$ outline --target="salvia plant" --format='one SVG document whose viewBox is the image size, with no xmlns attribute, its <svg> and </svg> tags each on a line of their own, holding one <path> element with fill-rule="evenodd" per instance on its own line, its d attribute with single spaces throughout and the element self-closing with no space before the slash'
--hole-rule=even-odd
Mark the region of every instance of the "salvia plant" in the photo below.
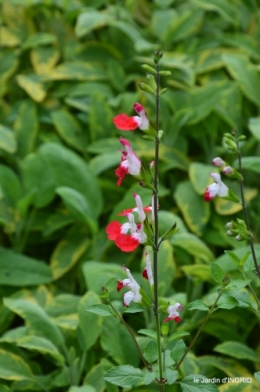
<svg viewBox="0 0 260 392">
<path fill-rule="evenodd" d="M 139 194 L 133 191 L 133 202 L 128 209 L 117 212 L 120 220 L 112 220 L 107 226 L 106 231 L 108 238 L 123 252 L 132 252 L 138 247 L 143 247 L 144 267 L 141 278 L 136 279 L 127 266 L 121 265 L 126 278 L 120 279 L 114 276 L 101 289 L 102 303 L 91 305 L 85 310 L 106 317 L 114 317 L 120 320 L 130 335 L 140 357 L 142 368 L 136 368 L 129 364 L 113 367 L 104 375 L 104 380 L 123 388 L 133 388 L 139 386 L 153 384 L 152 388 L 164 392 L 168 385 L 178 384 L 184 392 L 209 391 L 218 391 L 217 384 L 222 382 L 218 379 L 209 379 L 207 374 L 193 374 L 183 377 L 181 368 L 184 362 L 191 354 L 193 346 L 211 315 L 219 309 L 229 309 L 235 306 L 250 307 L 259 319 L 260 302 L 251 282 L 260 277 L 260 268 L 248 217 L 243 182 L 240 146 L 245 139 L 245 135 L 239 135 L 237 130 L 224 134 L 223 144 L 229 154 L 237 154 L 237 169 L 220 157 L 213 158 L 214 171 L 209 176 L 215 181 L 206 188 L 204 196 L 205 202 L 210 202 L 213 198 L 218 197 L 241 204 L 244 218 L 226 222 L 227 235 L 234 237 L 238 241 L 247 240 L 251 250 L 239 257 L 235 252 L 226 251 L 227 255 L 235 264 L 239 272 L 236 278 L 230 278 L 217 262 L 211 263 L 211 273 L 219 288 L 211 296 L 211 306 L 198 299 L 188 304 L 159 296 L 159 287 L 164 284 L 160 280 L 158 255 L 163 243 L 174 236 L 178 229 L 176 222 L 169 222 L 168 230 L 162 234 L 159 229 L 160 190 L 159 166 L 160 142 L 164 132 L 160 128 L 160 96 L 168 90 L 161 87 L 161 77 L 171 75 L 171 71 L 159 69 L 162 52 L 158 51 L 154 53 L 154 67 L 144 64 L 143 68 L 147 73 L 147 83 L 139 83 L 140 89 L 154 97 L 155 105 L 155 124 L 150 121 L 143 106 L 138 102 L 132 106 L 137 115 L 130 117 L 125 114 L 118 114 L 113 121 L 118 130 L 137 133 L 141 131 L 141 137 L 154 146 L 154 158 L 149 164 L 140 159 L 126 138 L 120 137 L 118 142 L 122 145 L 121 154 L 121 161 L 115 172 L 119 187 L 127 175 L 133 176 L 141 186 L 151 191 L 150 204 L 145 206 Z M 176 329 L 176 325 L 180 327 L 186 312 L 196 310 L 207 312 L 195 335 L 187 347 L 184 340 L 190 334 L 182 328 Z M 150 328 L 142 328 L 136 333 L 128 323 L 125 317 L 138 312 L 145 312 Z M 229 178 L 239 182 L 240 194 L 236 195 L 222 180 L 220 171 Z M 111 293 L 116 290 L 123 293 L 122 298 L 124 310 L 119 306 L 118 301 L 111 300 Z M 252 379 L 244 378 L 241 382 L 246 386 Z M 145 346 L 140 339 L 140 335 L 147 338 Z M 256 372 L 255 377 L 259 380 L 260 372 Z"/>
</svg>

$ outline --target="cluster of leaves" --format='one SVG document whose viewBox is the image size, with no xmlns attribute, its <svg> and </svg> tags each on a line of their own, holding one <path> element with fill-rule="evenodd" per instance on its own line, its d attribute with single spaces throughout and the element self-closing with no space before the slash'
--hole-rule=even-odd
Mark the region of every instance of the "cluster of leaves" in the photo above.
<svg viewBox="0 0 260 392">
<path fill-rule="evenodd" d="M 150 193 L 131 185 L 131 179 L 126 179 L 120 188 L 116 187 L 112 169 L 119 161 L 117 133 L 112 123 L 113 115 L 123 111 L 129 114 L 134 101 L 140 101 L 146 107 L 149 118 L 154 121 L 154 99 L 137 90 L 137 84 L 146 80 L 141 64 L 151 64 L 151 52 L 158 47 L 165 52 L 160 64 L 172 72 L 172 77 L 161 81 L 169 90 L 161 99 L 161 126 L 164 131 L 160 160 L 160 231 L 165 233 L 175 221 L 180 230 L 174 237 L 164 242 L 159 255 L 160 296 L 186 304 L 199 298 L 204 302 L 193 303 L 183 316 L 184 321 L 178 328 L 193 335 L 203 319 L 206 310 L 214 301 L 222 272 L 229 274 L 234 280 L 197 343 L 193 354 L 189 354 L 180 368 L 182 376 L 187 378 L 192 373 L 210 376 L 249 377 L 259 368 L 256 352 L 260 350 L 256 332 L 259 320 L 251 297 L 242 283 L 240 273 L 227 255 L 215 260 L 227 247 L 234 249 L 232 257 L 238 265 L 249 247 L 225 235 L 224 226 L 231 214 L 240 214 L 240 205 L 218 199 L 213 206 L 203 201 L 202 194 L 208 184 L 212 158 L 218 155 L 232 163 L 235 157 L 226 154 L 220 145 L 223 133 L 234 127 L 249 137 L 242 147 L 243 165 L 246 170 L 246 195 L 254 236 L 257 241 L 260 226 L 259 215 L 260 127 L 259 110 L 260 102 L 259 49 L 260 29 L 258 21 L 259 5 L 256 0 L 134 0 L 130 1 L 84 0 L 1 0 L 0 27 L 0 236 L 0 295 L 4 299 L 0 309 L 0 367 L 1 391 L 46 390 L 78 392 L 117 392 L 119 388 L 103 380 L 102 376 L 113 364 L 139 366 L 138 355 L 127 333 L 116 318 L 86 313 L 84 308 L 100 301 L 97 295 L 107 280 L 113 277 L 124 278 L 119 265 L 124 264 L 140 272 L 141 254 L 123 255 L 106 240 L 104 228 L 110 217 L 133 204 L 132 190 L 136 189 L 147 205 Z M 131 142 L 137 155 L 148 161 L 153 159 L 153 147 L 136 138 Z M 134 316 L 129 320 L 133 329 L 150 328 L 149 316 Z M 250 256 L 242 266 L 255 287 L 257 283 Z M 150 352 L 151 338 L 139 336 L 139 340 L 151 361 L 155 360 Z M 195 387 L 190 378 L 181 387 L 185 392 Z M 254 391 L 254 383 L 242 386 L 243 391 Z M 184 342 L 178 341 L 175 350 L 183 351 Z M 166 391 L 179 391 L 179 385 L 171 385 Z M 114 300 L 120 309 L 119 295 L 114 294 Z M 137 386 L 136 390 L 145 391 L 146 387 Z M 216 281 L 212 280 L 211 270 L 215 273 Z"/>
</svg>

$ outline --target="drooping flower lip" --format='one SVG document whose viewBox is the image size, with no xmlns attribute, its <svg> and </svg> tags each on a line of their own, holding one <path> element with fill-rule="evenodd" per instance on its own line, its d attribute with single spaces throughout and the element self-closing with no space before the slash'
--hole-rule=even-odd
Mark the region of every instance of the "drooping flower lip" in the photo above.
<svg viewBox="0 0 260 392">
<path fill-rule="evenodd" d="M 139 126 L 139 121 L 137 120 L 137 116 L 129 117 L 125 114 L 123 113 L 114 117 L 113 122 L 118 129 L 121 130 L 128 131 L 132 131 L 138 128 Z"/>
<path fill-rule="evenodd" d="M 133 107 L 133 109 L 137 112 L 138 116 L 134 116 L 130 117 L 123 113 L 120 114 L 114 117 L 113 122 L 115 125 L 119 130 L 128 131 L 132 131 L 138 128 L 139 126 L 140 130 L 148 130 L 149 128 L 149 121 L 146 115 L 146 113 L 144 107 L 139 103 L 135 103 Z"/>
</svg>

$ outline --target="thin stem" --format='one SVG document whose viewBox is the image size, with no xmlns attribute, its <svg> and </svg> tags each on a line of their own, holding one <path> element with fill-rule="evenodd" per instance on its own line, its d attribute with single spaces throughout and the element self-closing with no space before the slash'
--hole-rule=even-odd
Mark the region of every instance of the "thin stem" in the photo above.
<svg viewBox="0 0 260 392">
<path fill-rule="evenodd" d="M 254 297 L 257 304 L 258 308 L 260 308 L 260 302 L 251 284 L 249 283 L 248 282 L 248 286 L 251 292 Z M 247 277 L 244 272 L 240 270 L 245 280 L 246 278 L 247 280 Z"/>
<path fill-rule="evenodd" d="M 219 294 L 209 311 L 207 315 L 201 325 L 191 343 L 179 361 L 176 365 L 174 369 L 177 370 L 180 366 L 183 361 L 193 346 L 196 341 L 209 318 L 213 312 L 216 305 L 219 299 L 223 292 L 223 289 L 221 289 Z"/>
<path fill-rule="evenodd" d="M 109 304 L 117 316 L 124 325 L 128 331 L 132 338 L 140 356 L 142 361 L 147 369 L 147 370 L 151 372 L 152 370 L 152 368 L 146 361 L 136 340 L 135 336 L 133 332 L 124 319 L 121 315 L 115 308 L 109 300 L 108 299 Z"/>
<path fill-rule="evenodd" d="M 251 234 L 248 215 L 245 200 L 244 191 L 243 178 L 239 180 L 240 191 L 241 197 L 241 202 L 243 210 L 243 213 L 247 229 Z M 258 264 L 254 247 L 254 244 L 252 239 L 249 240 L 253 259 L 255 267 L 255 271 L 259 278 L 260 278 L 260 269 Z M 237 151 L 239 167 L 239 171 L 242 178 L 242 167 L 241 152 L 239 147 L 239 143 L 236 136 L 235 141 L 236 139 Z"/>
<path fill-rule="evenodd" d="M 158 205 L 158 178 L 159 156 L 159 148 L 160 140 L 158 136 L 159 129 L 160 99 L 160 69 L 159 62 L 157 62 L 156 67 L 156 125 L 156 129 L 157 135 L 155 139 L 155 149 L 154 172 L 154 235 L 153 258 L 154 280 L 154 313 L 156 324 L 158 358 L 160 381 L 162 383 L 163 379 L 163 374 L 162 351 L 161 345 L 160 326 L 160 320 L 158 300 L 158 253 L 159 249 L 158 245 L 159 237 Z M 161 384 L 160 387 L 160 391 L 164 391 L 164 386 Z"/>
</svg>

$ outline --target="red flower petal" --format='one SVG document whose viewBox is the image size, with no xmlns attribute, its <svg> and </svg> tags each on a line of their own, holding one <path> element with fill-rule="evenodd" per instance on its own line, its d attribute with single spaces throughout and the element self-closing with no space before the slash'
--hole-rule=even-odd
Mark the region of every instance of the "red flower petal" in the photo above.
<svg viewBox="0 0 260 392">
<path fill-rule="evenodd" d="M 123 211 L 117 214 L 117 216 L 124 216 L 128 214 L 133 212 L 134 208 L 130 208 L 130 209 L 123 210 Z"/>
<path fill-rule="evenodd" d="M 126 175 L 127 173 L 128 175 L 128 169 L 123 167 L 124 166 L 120 165 L 119 166 L 115 171 L 116 176 L 119 178 L 117 182 L 117 186 L 120 186 Z"/>
<path fill-rule="evenodd" d="M 120 248 L 123 252 L 131 252 L 135 250 L 138 246 L 140 243 L 139 241 L 130 235 L 122 234 L 121 234 L 116 237 L 115 242 L 116 246 Z"/>
<path fill-rule="evenodd" d="M 165 320 L 164 318 L 164 322 L 168 322 L 172 320 L 176 321 L 177 322 L 181 322 L 181 318 L 177 317 L 178 316 L 172 317 L 171 316 L 167 317 Z"/>
<path fill-rule="evenodd" d="M 117 281 L 117 291 L 119 292 L 124 286 L 124 285 L 122 281 Z"/>
<path fill-rule="evenodd" d="M 139 125 L 134 117 L 129 117 L 125 114 L 120 114 L 116 116 L 115 116 L 113 120 L 113 122 L 118 129 L 122 130 L 126 130 L 132 131 L 139 127 Z"/>
<path fill-rule="evenodd" d="M 113 240 L 115 240 L 121 233 L 121 226 L 119 222 L 117 221 L 112 221 L 111 224 L 110 222 L 106 228 L 106 232 L 108 236 L 108 239 Z"/>
<path fill-rule="evenodd" d="M 145 268 L 142 273 L 143 278 L 147 279 L 148 281 L 148 277 L 147 268 Z"/>
<path fill-rule="evenodd" d="M 211 196 L 213 195 L 211 195 L 209 190 L 207 188 L 206 191 L 204 195 L 204 199 L 206 202 L 210 202 L 214 197 Z"/>
</svg>

